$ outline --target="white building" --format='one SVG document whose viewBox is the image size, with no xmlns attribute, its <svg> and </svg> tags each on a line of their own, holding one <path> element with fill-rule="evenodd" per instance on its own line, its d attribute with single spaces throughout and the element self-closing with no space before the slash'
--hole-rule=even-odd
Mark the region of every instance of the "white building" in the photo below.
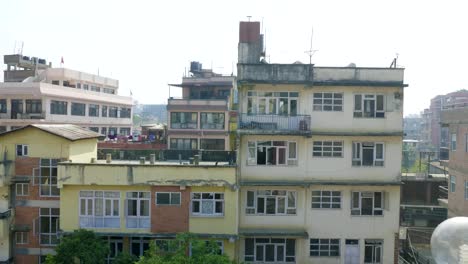
<svg viewBox="0 0 468 264">
<path fill-rule="evenodd" d="M 18 55 L 4 55 L 4 61 L 8 68 L 4 72 L 4 82 L 0 84 L 0 132 L 8 131 L 15 128 L 34 123 L 54 124 L 65 123 L 78 125 L 106 135 L 130 135 L 132 126 L 132 108 L 133 102 L 131 97 L 118 95 L 118 80 L 62 68 L 51 68 L 44 60 Z"/>
<path fill-rule="evenodd" d="M 273 64 L 259 63 L 262 52 L 259 22 L 241 22 L 240 31 L 238 74 L 239 114 L 238 141 L 239 146 L 238 165 L 240 169 L 239 178 L 241 187 L 239 221 L 240 261 L 259 263 L 270 262 L 339 264 L 378 263 L 397 263 L 399 219 L 400 185 L 403 127 L 403 68 L 316 67 L 308 64 Z"/>
</svg>

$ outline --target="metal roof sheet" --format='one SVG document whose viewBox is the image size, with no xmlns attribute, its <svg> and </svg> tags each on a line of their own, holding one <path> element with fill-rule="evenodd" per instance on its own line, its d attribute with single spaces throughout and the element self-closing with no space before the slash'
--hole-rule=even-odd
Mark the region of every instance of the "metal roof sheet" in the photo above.
<svg viewBox="0 0 468 264">
<path fill-rule="evenodd" d="M 1 136 L 8 134 L 31 127 L 36 128 L 41 130 L 63 138 L 73 141 L 85 139 L 96 138 L 103 137 L 103 135 L 76 125 L 68 124 L 31 124 L 17 129 L 2 133 L 0 135 Z"/>
</svg>

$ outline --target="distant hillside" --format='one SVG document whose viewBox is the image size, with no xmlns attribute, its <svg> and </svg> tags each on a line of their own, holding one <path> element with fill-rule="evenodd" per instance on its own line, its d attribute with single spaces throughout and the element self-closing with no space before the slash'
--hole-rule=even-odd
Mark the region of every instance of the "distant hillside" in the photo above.
<svg viewBox="0 0 468 264">
<path fill-rule="evenodd" d="M 135 114 L 140 116 L 141 118 L 141 123 L 145 124 L 146 123 L 167 123 L 167 112 L 166 105 L 164 104 L 140 104 L 135 107 Z"/>
</svg>

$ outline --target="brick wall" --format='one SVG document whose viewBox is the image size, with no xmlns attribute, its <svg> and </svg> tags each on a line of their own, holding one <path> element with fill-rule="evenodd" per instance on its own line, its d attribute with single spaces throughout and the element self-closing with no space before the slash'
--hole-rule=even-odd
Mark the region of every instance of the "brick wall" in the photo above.
<svg viewBox="0 0 468 264">
<path fill-rule="evenodd" d="M 152 196 L 153 198 L 151 202 L 151 232 L 156 233 L 168 233 L 187 232 L 189 229 L 189 219 L 190 197 L 190 187 L 188 187 L 184 190 L 180 190 L 180 186 L 153 186 L 151 190 Z M 156 205 L 156 192 L 181 192 L 181 205 L 170 205 L 160 206 Z"/>
<path fill-rule="evenodd" d="M 14 259 L 14 263 L 17 264 L 30 264 L 39 263 L 40 256 L 36 255 L 16 255 Z"/>
<path fill-rule="evenodd" d="M 34 233 L 34 228 L 33 223 L 39 216 L 39 208 L 35 207 L 16 207 L 15 212 L 15 225 L 25 226 L 29 226 L 28 239 L 28 244 L 19 244 L 15 247 L 22 248 L 39 247 L 39 237 Z M 39 226 L 36 226 L 36 232 Z M 36 223 L 37 225 L 37 220 Z"/>
</svg>

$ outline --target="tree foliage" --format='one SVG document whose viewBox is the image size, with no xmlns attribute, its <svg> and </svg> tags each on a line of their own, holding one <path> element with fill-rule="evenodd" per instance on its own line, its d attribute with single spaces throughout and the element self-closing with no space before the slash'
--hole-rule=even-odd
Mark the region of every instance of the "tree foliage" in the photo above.
<svg viewBox="0 0 468 264">
<path fill-rule="evenodd" d="M 67 235 L 62 238 L 55 250 L 57 254 L 54 256 L 48 256 L 46 262 L 48 264 L 68 264 L 72 263 L 87 264 L 102 264 L 106 263 L 106 257 L 109 252 L 109 245 L 92 231 L 89 231 L 84 229 L 80 229 L 74 231 L 71 235 Z"/>
</svg>

